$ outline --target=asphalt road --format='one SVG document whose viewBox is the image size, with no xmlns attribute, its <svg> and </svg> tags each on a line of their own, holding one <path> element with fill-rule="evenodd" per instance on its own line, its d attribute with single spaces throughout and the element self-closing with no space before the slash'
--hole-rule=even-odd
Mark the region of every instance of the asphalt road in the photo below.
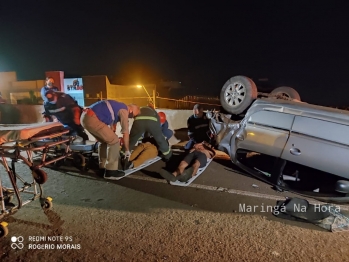
<svg viewBox="0 0 349 262">
<path fill-rule="evenodd" d="M 344 261 L 349 255 L 347 244 L 349 237 L 347 232 L 339 233 L 331 233 L 311 224 L 285 220 L 274 217 L 269 209 L 276 204 L 276 200 L 295 195 L 287 192 L 276 192 L 268 185 L 255 179 L 235 168 L 229 160 L 216 159 L 212 162 L 203 173 L 188 187 L 171 186 L 159 176 L 158 169 L 165 167 L 165 163 L 161 161 L 118 181 L 108 181 L 101 178 L 91 170 L 82 173 L 73 167 L 62 167 L 59 171 L 45 168 L 50 178 L 45 185 L 45 195 L 53 197 L 53 210 L 44 212 L 37 201 L 32 202 L 12 216 L 6 218 L 10 232 L 8 236 L 0 240 L 0 261 L 184 261 L 266 261 Z M 23 236 L 24 249 L 11 248 L 13 236 Z M 18 162 L 18 173 L 26 177 L 30 175 L 28 167 Z M 30 240 L 32 236 L 64 238 L 61 242 L 46 239 L 42 241 Z M 52 249 L 33 249 L 29 244 L 53 244 Z M 254 211 L 242 211 L 240 205 L 256 206 Z M 2 167 L 1 172 L 4 184 L 8 183 Z M 66 244 L 58 250 L 57 243 Z M 329 241 L 334 244 L 328 246 Z"/>
</svg>

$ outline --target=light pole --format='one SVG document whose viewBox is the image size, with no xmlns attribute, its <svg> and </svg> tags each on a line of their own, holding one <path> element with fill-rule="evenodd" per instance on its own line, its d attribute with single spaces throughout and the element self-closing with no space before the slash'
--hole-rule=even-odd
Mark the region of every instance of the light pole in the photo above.
<svg viewBox="0 0 349 262">
<path fill-rule="evenodd" d="M 154 110 L 156 107 L 156 85 L 155 83 L 155 88 L 153 90 L 153 100 Z"/>
<path fill-rule="evenodd" d="M 153 89 L 153 97 L 151 97 L 144 85 L 137 85 L 138 88 L 143 88 L 152 102 L 153 102 L 154 107 L 155 109 L 156 104 L 155 99 L 156 101 L 156 86 L 155 84 L 155 89 Z"/>
</svg>

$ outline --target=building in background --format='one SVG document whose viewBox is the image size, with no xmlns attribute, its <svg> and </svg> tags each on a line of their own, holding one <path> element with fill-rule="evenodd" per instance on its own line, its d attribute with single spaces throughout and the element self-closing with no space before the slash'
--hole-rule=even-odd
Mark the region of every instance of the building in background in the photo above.
<svg viewBox="0 0 349 262">
<path fill-rule="evenodd" d="M 81 107 L 89 106 L 94 103 L 103 99 L 113 99 L 127 104 L 134 103 L 144 107 L 150 103 L 155 104 L 157 108 L 184 109 L 191 109 L 194 103 L 205 103 L 208 108 L 216 108 L 219 103 L 219 99 L 210 97 L 187 96 L 185 87 L 179 81 L 161 81 L 155 84 L 145 84 L 139 83 L 136 85 L 121 85 L 111 84 L 107 75 L 85 76 L 74 78 L 64 78 L 64 71 L 49 71 L 44 73 L 46 77 L 52 77 L 55 81 L 54 85 L 64 92 L 72 96 Z M 20 81 L 17 80 L 16 72 L 0 72 L 0 92 L 3 98 L 12 104 L 43 104 L 40 92 L 45 83 L 45 76 L 42 80 Z"/>
<path fill-rule="evenodd" d="M 46 84 L 44 79 L 40 80 L 22 81 L 18 81 L 17 78 L 16 72 L 0 72 L 0 91 L 2 95 L 3 99 L 5 99 L 8 103 L 15 104 L 19 104 L 23 102 L 30 102 L 32 99 L 32 103 L 35 103 L 38 98 L 39 101 L 41 100 L 40 91 L 42 87 Z"/>
<path fill-rule="evenodd" d="M 84 85 L 84 103 L 86 107 L 102 99 L 113 99 L 127 104 L 134 103 L 139 105 L 144 106 L 148 104 L 149 100 L 153 99 L 153 95 L 156 90 L 156 84 L 144 85 L 140 84 L 136 85 L 119 85 L 111 84 L 107 76 L 103 75 L 98 75 L 96 76 L 84 76 L 82 77 Z"/>
<path fill-rule="evenodd" d="M 80 106 L 84 107 L 85 103 L 84 98 L 83 78 L 64 78 L 64 87 L 63 92 L 67 93 L 68 94 L 74 98 Z"/>
</svg>

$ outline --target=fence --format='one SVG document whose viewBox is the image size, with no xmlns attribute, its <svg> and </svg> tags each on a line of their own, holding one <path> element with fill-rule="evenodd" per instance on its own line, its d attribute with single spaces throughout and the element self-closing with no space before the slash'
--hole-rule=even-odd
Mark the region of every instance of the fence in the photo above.
<svg viewBox="0 0 349 262">
<path fill-rule="evenodd" d="M 187 96 L 182 99 L 174 99 L 156 96 L 155 101 L 155 105 L 157 108 L 178 109 L 192 109 L 194 105 L 198 103 L 202 105 L 206 109 L 217 109 L 221 106 L 218 98 L 213 98 L 193 96 Z M 89 105 L 97 101 L 105 99 L 109 99 L 116 100 L 128 104 L 133 103 L 142 106 L 151 103 L 153 104 L 153 97 L 110 97 L 104 98 L 100 97 L 94 98 L 88 97 L 87 99 L 85 96 L 85 105 Z"/>
</svg>

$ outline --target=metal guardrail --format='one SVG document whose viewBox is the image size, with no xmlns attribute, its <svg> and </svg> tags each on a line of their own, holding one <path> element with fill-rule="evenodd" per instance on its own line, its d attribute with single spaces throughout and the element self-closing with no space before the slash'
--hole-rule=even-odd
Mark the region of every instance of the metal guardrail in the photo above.
<svg viewBox="0 0 349 262">
<path fill-rule="evenodd" d="M 180 99 L 173 99 L 167 98 L 157 97 L 158 99 L 162 99 L 170 101 L 181 102 L 185 103 L 198 104 L 205 105 L 220 106 L 220 104 L 215 104 L 207 103 L 199 101 L 191 101 Z"/>
</svg>

